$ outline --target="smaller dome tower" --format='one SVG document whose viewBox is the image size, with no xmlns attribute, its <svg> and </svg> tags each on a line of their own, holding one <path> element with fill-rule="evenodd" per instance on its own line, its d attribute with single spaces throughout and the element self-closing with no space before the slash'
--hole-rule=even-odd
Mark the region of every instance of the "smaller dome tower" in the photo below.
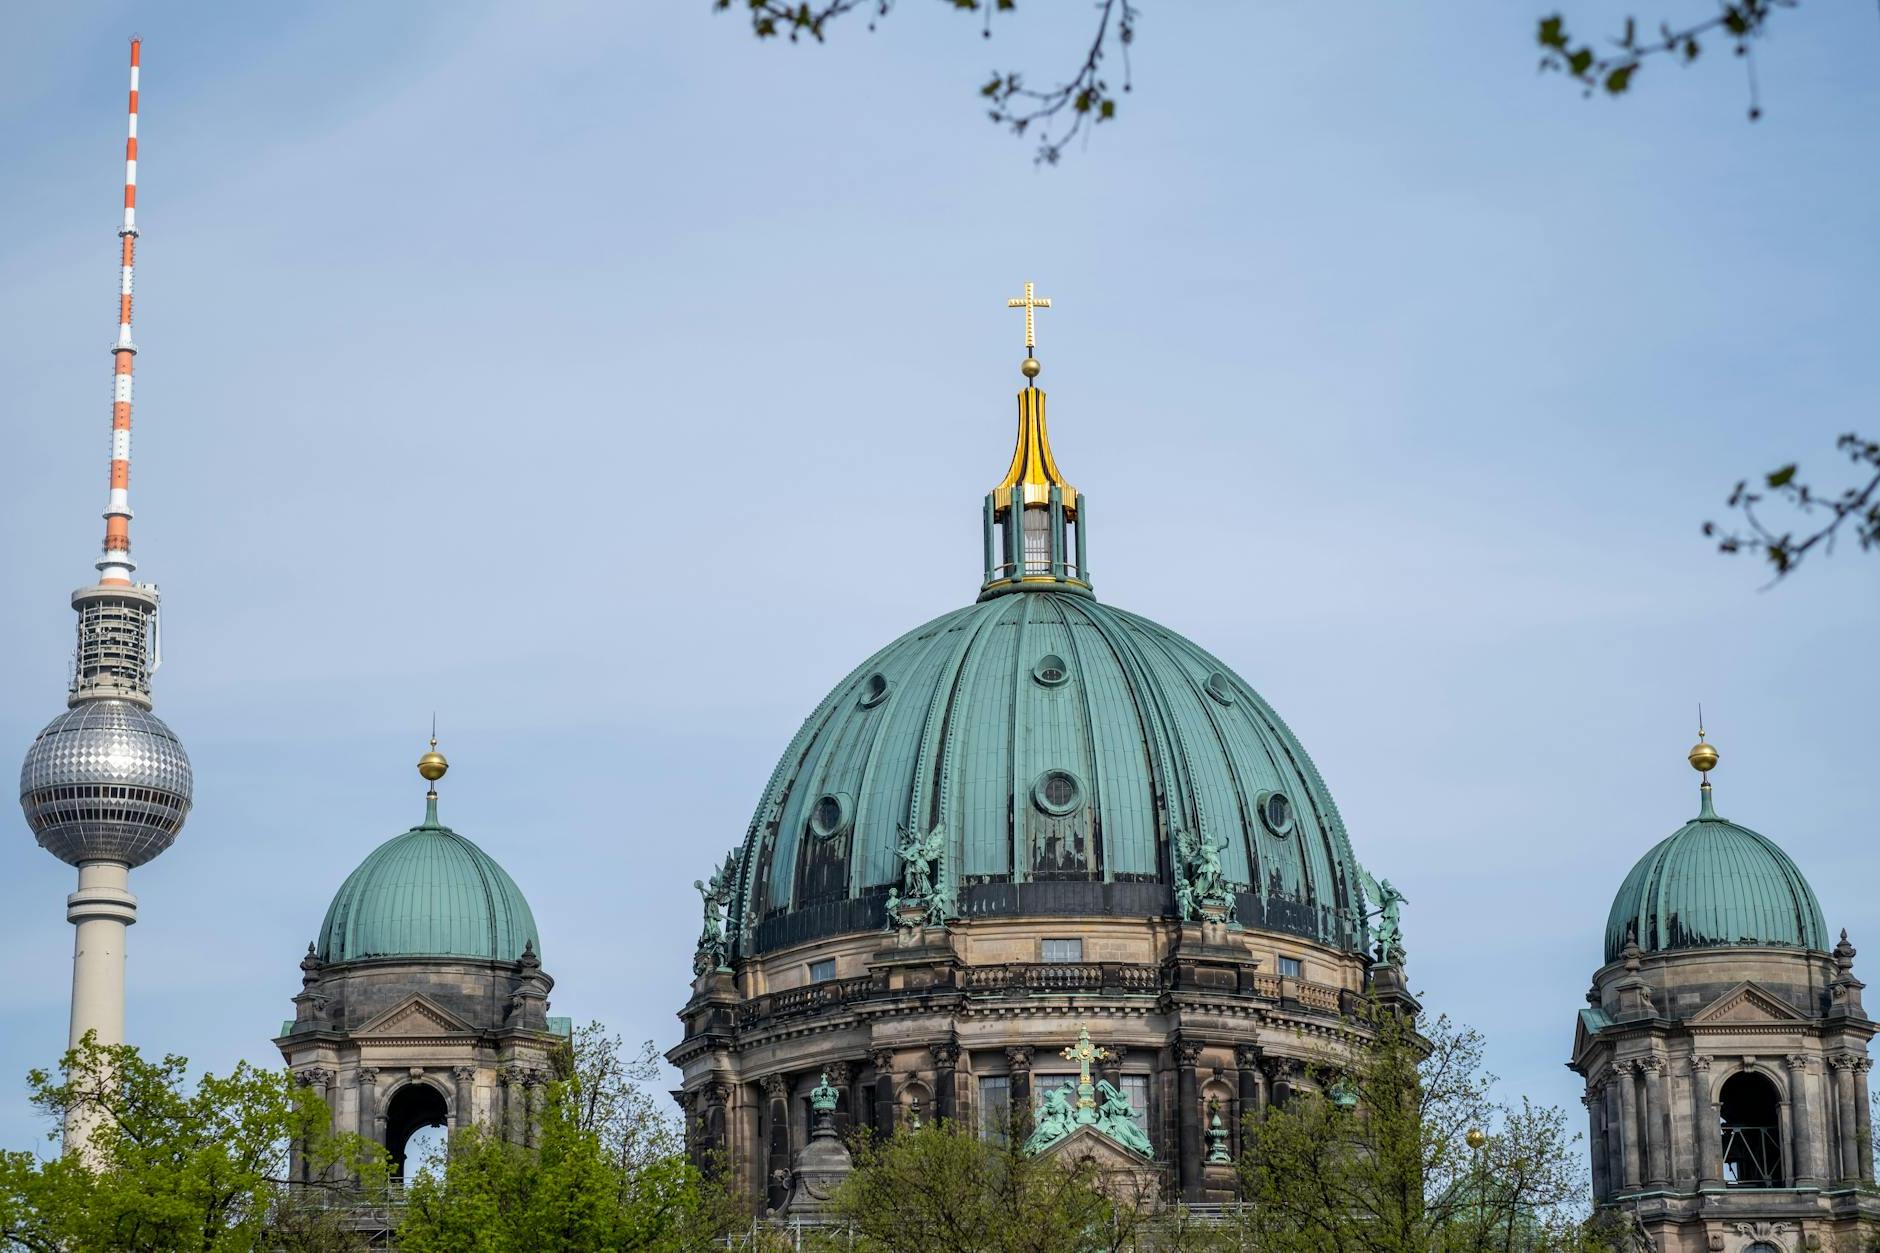
<svg viewBox="0 0 1880 1253">
<path fill-rule="evenodd" d="M 1779 1228 L 1832 1241 L 1880 1218 L 1880 1197 L 1874 1196 L 1867 1074 L 1874 1025 L 1864 1011 L 1846 932 L 1830 951 L 1819 902 L 1799 868 L 1773 841 L 1716 813 L 1709 776 L 1720 756 L 1701 732 L 1687 759 L 1702 775 L 1698 815 L 1647 852 L 1624 879 L 1609 911 L 1602 964 L 1579 1014 L 1570 1068 L 1585 1078 L 1595 1201 L 1634 1215 L 1659 1248 L 1741 1250 L 1756 1247 L 1753 1232 Z"/>
<path fill-rule="evenodd" d="M 276 1044 L 298 1081 L 317 1088 L 335 1114 L 335 1123 L 384 1145 L 402 1173 L 409 1138 L 424 1126 L 498 1125 L 517 1142 L 530 1142 L 541 1087 L 550 1077 L 552 1057 L 571 1032 L 567 1020 L 546 1017 L 552 980 L 542 968 L 535 920 L 518 886 L 493 858 L 439 820 L 436 783 L 449 768 L 434 739 L 417 766 L 429 784 L 424 822 L 378 846 L 341 884 L 301 965 L 303 988 Z"/>
</svg>

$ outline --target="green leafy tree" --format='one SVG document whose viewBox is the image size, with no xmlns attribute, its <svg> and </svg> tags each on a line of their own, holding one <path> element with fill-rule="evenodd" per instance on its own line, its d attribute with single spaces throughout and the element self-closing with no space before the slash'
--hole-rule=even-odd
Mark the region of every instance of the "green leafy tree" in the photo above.
<svg viewBox="0 0 1880 1253">
<path fill-rule="evenodd" d="M 859 1144 L 852 1172 L 830 1198 L 829 1211 L 845 1224 L 831 1245 L 881 1253 L 1084 1253 L 1135 1248 L 1151 1222 L 1152 1198 L 1135 1196 L 1127 1178 L 1104 1179 L 1093 1162 L 1066 1156 L 1034 1156 L 1023 1151 L 1030 1121 L 1019 1114 L 1003 1136 L 983 1137 L 963 1125 L 944 1121 Z M 1165 1250 L 1211 1248 L 1218 1233 L 1193 1228 L 1158 1230 L 1152 1248 Z"/>
<path fill-rule="evenodd" d="M 706 1247 L 728 1227 L 728 1201 L 684 1158 L 679 1130 L 644 1087 L 656 1072 L 647 1049 L 631 1057 L 596 1023 L 580 1030 L 561 1066 L 562 1078 L 549 1085 L 530 1147 L 510 1143 L 495 1129 L 471 1127 L 454 1133 L 441 1166 L 416 1172 L 407 1189 L 406 1214 L 398 1232 L 399 1247 L 409 1253 L 503 1253 L 507 1251 L 680 1250 Z"/>
<path fill-rule="evenodd" d="M 1311 1068 L 1320 1092 L 1301 1092 L 1287 1103 L 1248 1120 L 1248 1145 L 1239 1166 L 1248 1209 L 1242 1217 L 1251 1246 L 1276 1253 L 1455 1253 L 1494 1250 L 1578 1250 L 1604 1247 L 1584 1229 L 1581 1212 L 1588 1194 L 1580 1152 L 1558 1108 L 1500 1104 L 1491 1096 L 1495 1079 L 1482 1068 L 1482 1036 L 1442 1018 L 1418 1020 L 1369 1006 L 1353 1018 L 1353 1052 Z"/>
<path fill-rule="evenodd" d="M 57 1074 L 37 1069 L 28 1075 L 32 1102 L 39 1111 L 60 1122 L 73 1115 L 90 1125 L 89 1150 L 42 1161 L 27 1152 L 0 1154 L 0 1240 L 26 1250 L 162 1250 L 166 1251 L 335 1248 L 344 1235 L 332 1221 L 301 1213 L 283 1194 L 290 1182 L 291 1144 L 302 1144 L 316 1172 L 332 1168 L 369 1185 L 384 1178 L 383 1151 L 354 1135 L 334 1134 L 325 1102 L 282 1072 L 260 1070 L 241 1063 L 226 1077 L 205 1074 L 189 1089 L 186 1060 L 172 1055 L 153 1063 L 129 1045 L 100 1046 L 89 1033 L 77 1048 L 65 1054 Z"/>
</svg>

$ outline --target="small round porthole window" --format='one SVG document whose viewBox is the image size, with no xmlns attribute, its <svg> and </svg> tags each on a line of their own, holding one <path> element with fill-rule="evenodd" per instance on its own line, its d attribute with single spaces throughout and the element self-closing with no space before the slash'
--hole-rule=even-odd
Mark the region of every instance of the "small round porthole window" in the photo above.
<svg viewBox="0 0 1880 1253">
<path fill-rule="evenodd" d="M 1039 660 L 1033 668 L 1033 676 L 1039 684 L 1049 687 L 1061 686 L 1068 679 L 1068 667 L 1064 659 L 1054 654 L 1048 654 Z"/>
<path fill-rule="evenodd" d="M 1082 785 L 1074 775 L 1067 771 L 1054 769 L 1045 772 L 1039 776 L 1032 790 L 1034 803 L 1043 811 L 1054 816 L 1064 816 L 1077 808 L 1082 798 Z"/>
<path fill-rule="evenodd" d="M 850 819 L 849 799 L 845 794 L 832 793 L 822 795 L 810 809 L 809 826 L 816 836 L 826 839 L 835 837 L 847 829 Z"/>
<path fill-rule="evenodd" d="M 1260 812 L 1263 823 L 1274 835 L 1284 836 L 1290 832 L 1294 823 L 1294 808 L 1289 798 L 1283 792 L 1271 791 L 1263 794 L 1260 804 Z"/>
<path fill-rule="evenodd" d="M 879 704 L 887 698 L 890 688 L 890 683 L 886 675 L 878 671 L 869 675 L 863 682 L 859 704 L 864 708 L 871 708 Z"/>
<path fill-rule="evenodd" d="M 1231 681 L 1222 672 L 1214 672 L 1206 681 L 1205 688 L 1209 695 L 1220 704 L 1230 706 L 1235 703 L 1235 695 Z"/>
</svg>

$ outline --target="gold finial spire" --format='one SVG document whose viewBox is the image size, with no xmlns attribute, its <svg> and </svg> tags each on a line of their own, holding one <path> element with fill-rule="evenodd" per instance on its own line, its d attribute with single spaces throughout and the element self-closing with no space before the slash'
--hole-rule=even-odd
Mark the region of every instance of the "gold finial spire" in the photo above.
<svg viewBox="0 0 1880 1253">
<path fill-rule="evenodd" d="M 1699 732 L 1699 742 L 1692 747 L 1687 756 L 1689 763 L 1704 776 L 1703 786 L 1709 788 L 1707 773 L 1718 765 L 1719 753 L 1715 747 L 1707 743 L 1701 704 L 1698 710 Z"/>
<path fill-rule="evenodd" d="M 429 742 L 429 751 L 422 755 L 417 764 L 417 769 L 423 778 L 433 784 L 444 776 L 448 769 L 448 761 L 438 750 L 435 715 L 433 715 L 431 736 Z M 434 798 L 436 794 L 434 788 L 428 794 Z"/>
<path fill-rule="evenodd" d="M 1034 296 L 1035 283 L 1025 282 L 1023 298 L 1010 298 L 1007 302 L 1007 308 L 1023 308 L 1025 315 L 1025 329 L 1027 357 L 1021 365 L 1021 370 L 1028 379 L 1034 379 L 1042 369 L 1035 356 L 1035 310 L 1041 308 L 1051 308 L 1051 299 Z"/>
</svg>

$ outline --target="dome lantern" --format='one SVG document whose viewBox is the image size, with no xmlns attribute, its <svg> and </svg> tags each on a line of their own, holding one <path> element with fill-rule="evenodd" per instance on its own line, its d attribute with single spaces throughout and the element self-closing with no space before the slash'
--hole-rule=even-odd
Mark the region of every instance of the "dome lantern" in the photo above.
<svg viewBox="0 0 1880 1253">
<path fill-rule="evenodd" d="M 1027 355 L 1020 367 L 1028 383 L 1018 392 L 1019 424 L 1012 460 L 1003 478 L 985 498 L 983 523 L 984 575 L 981 599 L 1022 587 L 1055 586 L 1062 590 L 1089 592 L 1084 535 L 1084 497 L 1060 473 L 1050 447 L 1046 423 L 1046 393 L 1034 383 L 1042 368 L 1035 355 L 1035 310 L 1052 306 L 1049 298 L 1036 297 L 1034 284 L 1027 282 L 1024 297 L 1009 299 L 1008 307 L 1025 309 Z"/>
</svg>

